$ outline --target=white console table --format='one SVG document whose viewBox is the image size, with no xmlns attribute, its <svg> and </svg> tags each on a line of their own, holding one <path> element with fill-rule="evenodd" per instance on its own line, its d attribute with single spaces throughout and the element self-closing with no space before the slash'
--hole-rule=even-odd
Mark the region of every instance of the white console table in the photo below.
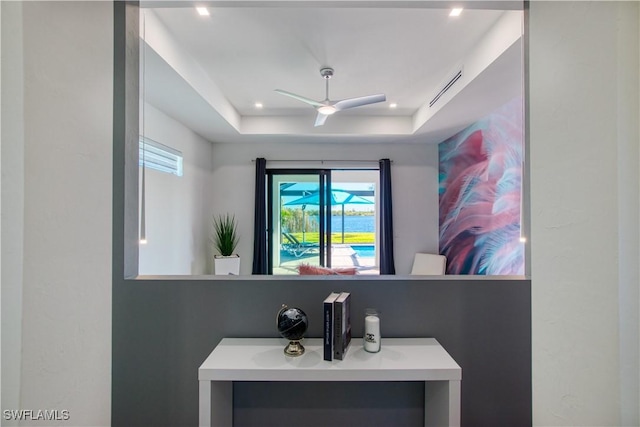
<svg viewBox="0 0 640 427">
<path fill-rule="evenodd" d="M 360 338 L 354 338 L 344 360 L 323 361 L 322 339 L 306 339 L 302 342 L 306 350 L 305 354 L 294 358 L 285 356 L 283 350 L 288 341 L 282 339 L 224 338 L 198 369 L 199 389 L 199 426 L 232 427 L 233 402 L 232 383 L 236 381 L 425 381 L 425 426 L 460 426 L 460 401 L 462 369 L 434 338 L 413 338 L 409 339 L 383 338 L 380 353 L 369 353 L 363 350 Z"/>
</svg>

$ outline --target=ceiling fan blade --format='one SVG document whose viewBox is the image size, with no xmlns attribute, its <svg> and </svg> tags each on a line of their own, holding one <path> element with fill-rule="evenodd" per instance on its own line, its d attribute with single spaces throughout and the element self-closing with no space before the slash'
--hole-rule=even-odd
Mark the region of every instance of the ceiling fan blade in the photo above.
<svg viewBox="0 0 640 427">
<path fill-rule="evenodd" d="M 372 95 L 342 100 L 336 102 L 332 105 L 339 111 L 352 108 L 386 101 L 386 96 L 383 94 L 375 94 L 377 95 Z"/>
<path fill-rule="evenodd" d="M 324 114 L 318 113 L 316 117 L 316 120 L 314 126 L 316 127 L 324 125 L 325 121 L 326 122 L 328 115 Z"/>
<path fill-rule="evenodd" d="M 298 100 L 313 106 L 315 107 L 319 107 L 323 105 L 322 103 L 293 93 L 278 89 L 275 89 L 275 93 L 276 92 L 281 94 Z"/>
</svg>

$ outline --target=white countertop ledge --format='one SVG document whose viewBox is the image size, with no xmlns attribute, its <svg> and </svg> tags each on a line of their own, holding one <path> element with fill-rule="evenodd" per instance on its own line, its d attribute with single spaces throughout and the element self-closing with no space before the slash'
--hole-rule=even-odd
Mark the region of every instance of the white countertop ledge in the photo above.
<svg viewBox="0 0 640 427">
<path fill-rule="evenodd" d="M 362 347 L 362 338 L 353 338 L 344 360 L 323 361 L 322 339 L 318 338 L 304 339 L 302 343 L 307 351 L 301 357 L 286 357 L 283 350 L 288 341 L 284 339 L 272 338 L 224 338 L 198 369 L 198 379 L 207 381 L 449 381 L 462 380 L 462 369 L 434 338 L 383 338 L 381 351 L 377 353 L 368 353 Z"/>
</svg>

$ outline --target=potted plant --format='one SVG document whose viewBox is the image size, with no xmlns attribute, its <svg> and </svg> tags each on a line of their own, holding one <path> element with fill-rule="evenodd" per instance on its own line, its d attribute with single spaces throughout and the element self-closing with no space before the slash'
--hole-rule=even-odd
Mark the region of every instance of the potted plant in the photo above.
<svg viewBox="0 0 640 427">
<path fill-rule="evenodd" d="M 228 214 L 213 216 L 213 222 L 214 232 L 213 239 L 214 247 L 219 253 L 219 255 L 214 255 L 214 273 L 217 275 L 239 275 L 240 259 L 239 255 L 234 252 L 239 240 L 237 232 L 237 225 L 235 217 Z"/>
</svg>

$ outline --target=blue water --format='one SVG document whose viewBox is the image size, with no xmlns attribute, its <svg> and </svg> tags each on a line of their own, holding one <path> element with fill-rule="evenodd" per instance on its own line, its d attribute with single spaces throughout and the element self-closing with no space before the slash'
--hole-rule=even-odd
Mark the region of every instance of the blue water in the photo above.
<svg viewBox="0 0 640 427">
<path fill-rule="evenodd" d="M 375 246 L 373 245 L 354 245 L 350 246 L 356 251 L 356 254 L 363 258 L 374 258 L 375 256 Z"/>
<path fill-rule="evenodd" d="M 344 232 L 375 232 L 375 216 L 344 216 Z M 332 216 L 331 228 L 333 232 L 342 232 L 342 216 Z"/>
</svg>

